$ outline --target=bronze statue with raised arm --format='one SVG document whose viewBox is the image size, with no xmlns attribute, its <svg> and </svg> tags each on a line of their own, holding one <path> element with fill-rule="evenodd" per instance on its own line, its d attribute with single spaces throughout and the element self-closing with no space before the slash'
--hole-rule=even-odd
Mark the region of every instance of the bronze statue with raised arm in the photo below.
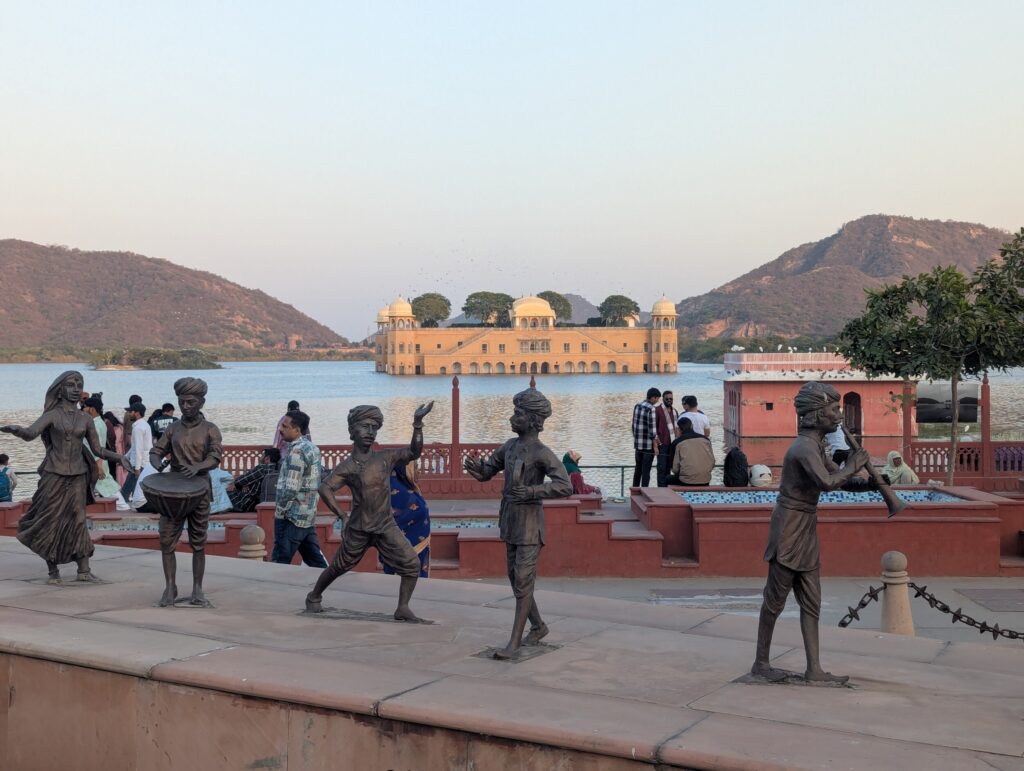
<svg viewBox="0 0 1024 771">
<path fill-rule="evenodd" d="M 208 385 L 200 378 L 184 377 L 173 383 L 182 416 L 180 420 L 169 425 L 154 444 L 149 457 L 151 465 L 161 469 L 168 458 L 171 473 L 150 475 L 140 482 L 147 498 L 160 513 L 159 533 L 166 588 L 158 605 L 165 607 L 173 605 L 177 599 L 175 550 L 186 523 L 192 553 L 193 590 L 189 602 L 192 606 L 211 607 L 202 590 L 205 570 L 205 550 L 212 494 L 209 471 L 219 466 L 222 456 L 222 436 L 217 426 L 206 420 L 202 412 Z"/>
<path fill-rule="evenodd" d="M 392 509 L 390 481 L 392 470 L 420 458 L 423 446 L 423 419 L 433 408 L 433 401 L 419 407 L 414 414 L 412 440 L 407 448 L 371 450 L 383 421 L 383 414 L 377 406 L 363 405 L 351 409 L 348 414 L 348 426 L 353 445 L 350 457 L 338 463 L 318 490 L 321 500 L 343 523 L 341 542 L 329 566 L 323 570 L 313 589 L 306 597 L 306 611 L 316 613 L 323 612 L 322 595 L 332 582 L 356 566 L 370 547 L 376 547 L 382 562 L 392 567 L 401 578 L 398 603 L 394 618 L 399 621 L 417 623 L 422 622 L 408 606 L 420 573 L 420 562 L 417 553 L 395 521 Z M 337 504 L 333 493 L 347 485 L 352 495 L 352 512 L 349 518 Z"/>
<path fill-rule="evenodd" d="M 3 425 L 0 430 L 28 441 L 40 437 L 47 452 L 39 468 L 40 480 L 29 509 L 18 523 L 17 539 L 47 562 L 50 584 L 61 584 L 59 565 L 76 561 L 78 569 L 77 581 L 96 581 L 88 561 L 94 552 L 86 521 L 86 508 L 92 497 L 98 471 L 86 447 L 96 456 L 122 463 L 130 472 L 130 464 L 120 455 L 100 446 L 93 420 L 78 408 L 83 389 L 83 375 L 76 371 L 66 371 L 56 378 L 46 391 L 43 414 L 29 426 Z"/>
<path fill-rule="evenodd" d="M 793 591 L 800 609 L 800 622 L 806 657 L 805 681 L 843 684 L 849 679 L 823 670 L 820 663 L 818 626 L 821 606 L 820 565 L 816 509 L 821 493 L 838 489 L 853 490 L 876 489 L 869 480 L 853 476 L 871 461 L 864 449 L 855 450 L 848 458 L 842 471 L 831 461 L 825 449 L 824 436 L 837 428 L 842 420 L 838 392 L 830 385 L 810 381 L 802 386 L 793 402 L 799 418 L 798 435 L 784 456 L 778 497 L 771 517 L 768 544 L 764 557 L 770 566 L 760 615 L 756 653 L 752 674 L 778 683 L 794 674 L 774 667 L 770 665 L 770 647 L 775 624 L 785 605 L 789 592 Z"/>
<path fill-rule="evenodd" d="M 543 499 L 565 497 L 572 495 L 572 487 L 565 468 L 552 451 L 539 441 L 539 433 L 552 411 L 550 401 L 532 387 L 515 395 L 513 399 L 514 410 L 509 424 L 518 437 L 509 440 L 485 460 L 468 456 L 464 463 L 465 470 L 478 481 L 487 481 L 500 472 L 505 472 L 499 515 L 500 538 L 506 543 L 508 577 L 516 600 L 516 609 L 511 637 L 505 648 L 495 651 L 494 658 L 513 659 L 518 657 L 522 645 L 537 645 L 549 632 L 541 617 L 534 596 L 538 560 L 544 541 Z M 527 619 L 532 626 L 524 641 L 523 636 Z"/>
</svg>

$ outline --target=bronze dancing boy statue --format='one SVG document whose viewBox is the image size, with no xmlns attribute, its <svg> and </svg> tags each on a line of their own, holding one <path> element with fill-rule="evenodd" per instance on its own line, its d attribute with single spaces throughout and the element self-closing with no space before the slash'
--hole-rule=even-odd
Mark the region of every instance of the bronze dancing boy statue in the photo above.
<svg viewBox="0 0 1024 771">
<path fill-rule="evenodd" d="M 376 547 L 382 561 L 393 568 L 401 578 L 398 603 L 394 618 L 399 621 L 418 623 L 422 621 L 410 610 L 409 603 L 420 573 L 420 560 L 412 545 L 396 523 L 392 512 L 390 479 L 392 470 L 419 458 L 423 447 L 423 419 L 433 408 L 432 401 L 415 410 L 412 439 L 408 448 L 371 450 L 383 421 L 383 415 L 379 407 L 366 405 L 357 406 L 348 412 L 348 426 L 353 445 L 351 456 L 337 464 L 326 480 L 320 485 L 319 494 L 322 501 L 343 523 L 342 540 L 330 564 L 320 575 L 313 589 L 306 597 L 306 612 L 322 613 L 322 594 L 332 582 L 355 567 L 370 547 Z M 344 486 L 348 486 L 352 496 L 352 512 L 350 517 L 339 508 L 333 493 Z"/>
<path fill-rule="evenodd" d="M 539 433 L 552 411 L 550 402 L 533 387 L 514 395 L 514 411 L 510 419 L 511 428 L 518 436 L 509 440 L 485 460 L 468 456 L 464 463 L 465 470 L 478 481 L 487 481 L 501 471 L 505 472 L 499 517 L 500 535 L 506 546 L 508 576 L 516 599 L 516 609 L 511 637 L 506 647 L 495 652 L 494 658 L 511 659 L 518 657 L 521 645 L 535 645 L 549 633 L 541 617 L 533 596 L 539 555 L 544 543 L 543 499 L 565 497 L 573 493 L 565 468 L 552 451 L 539 441 Z M 524 641 L 523 636 L 527 619 L 531 622 L 531 630 Z"/>
<path fill-rule="evenodd" d="M 205 494 L 187 510 L 173 517 L 161 514 L 159 522 L 159 534 L 165 583 L 165 590 L 159 603 L 161 607 L 172 606 L 177 598 L 175 549 L 187 521 L 189 542 L 192 552 L 193 591 L 189 603 L 195 606 L 210 607 L 202 588 L 205 569 L 205 554 L 212 493 L 208 473 L 220 464 L 222 456 L 222 436 L 217 426 L 206 420 L 201 410 L 205 403 L 207 384 L 200 378 L 186 377 L 176 381 L 173 386 L 182 415 L 180 420 L 169 425 L 150 450 L 150 464 L 159 469 L 163 467 L 165 458 L 169 458 L 171 470 L 189 479 L 200 477 L 205 483 Z"/>
<path fill-rule="evenodd" d="M 821 492 L 839 489 L 852 490 L 876 489 L 869 480 L 853 476 L 871 461 L 867 453 L 861 448 L 850 455 L 841 471 L 828 456 L 823 443 L 824 436 L 837 428 L 842 420 L 838 391 L 828 384 L 809 382 L 802 386 L 794 401 L 799 420 L 798 435 L 787 451 L 784 459 L 778 495 L 771 519 L 768 544 L 764 557 L 770 566 L 760 615 L 756 655 L 751 674 L 773 681 L 781 681 L 793 674 L 770 665 L 770 647 L 775 624 L 792 589 L 800 608 L 800 622 L 806 657 L 805 680 L 815 682 L 845 683 L 849 677 L 834 675 L 823 670 L 820 664 L 818 627 L 821 603 L 819 544 L 816 529 L 816 509 Z"/>
</svg>

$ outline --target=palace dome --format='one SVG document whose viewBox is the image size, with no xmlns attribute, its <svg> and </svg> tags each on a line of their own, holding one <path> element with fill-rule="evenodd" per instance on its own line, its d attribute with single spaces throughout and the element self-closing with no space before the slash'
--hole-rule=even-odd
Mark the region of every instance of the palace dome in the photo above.
<svg viewBox="0 0 1024 771">
<path fill-rule="evenodd" d="M 554 318 L 555 314 L 550 304 L 544 299 L 534 296 L 524 296 L 514 301 L 512 308 L 512 317 L 541 317 Z"/>
<path fill-rule="evenodd" d="M 654 304 L 652 311 L 652 315 L 659 316 L 676 316 L 677 312 L 675 304 L 664 295 Z"/>
<path fill-rule="evenodd" d="M 390 306 L 385 306 L 378 311 L 376 319 L 377 323 L 387 323 L 390 319 Z"/>
<path fill-rule="evenodd" d="M 413 317 L 412 304 L 400 295 L 388 306 L 388 313 L 390 317 Z"/>
</svg>

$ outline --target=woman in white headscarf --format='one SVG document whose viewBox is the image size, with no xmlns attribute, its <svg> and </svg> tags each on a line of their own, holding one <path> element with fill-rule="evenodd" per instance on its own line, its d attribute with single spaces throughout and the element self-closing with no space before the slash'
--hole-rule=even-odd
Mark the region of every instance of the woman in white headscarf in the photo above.
<svg viewBox="0 0 1024 771">
<path fill-rule="evenodd" d="M 916 485 L 920 483 L 918 475 L 903 460 L 901 453 L 895 450 L 888 452 L 886 465 L 882 468 L 882 473 L 888 477 L 891 485 Z"/>
</svg>

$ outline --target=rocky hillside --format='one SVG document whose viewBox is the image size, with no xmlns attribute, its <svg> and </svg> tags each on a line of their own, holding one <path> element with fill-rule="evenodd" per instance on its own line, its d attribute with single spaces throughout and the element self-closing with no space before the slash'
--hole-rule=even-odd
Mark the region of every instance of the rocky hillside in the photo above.
<svg viewBox="0 0 1024 771">
<path fill-rule="evenodd" d="M 89 252 L 10 239 L 0 241 L 0 285 L 3 289 L 3 301 L 0 305 L 0 348 L 64 345 L 90 347 L 122 345 L 164 347 L 220 346 L 225 347 L 267 348 L 284 343 L 289 334 L 301 337 L 305 346 L 341 344 L 345 339 L 301 312 L 259 290 L 248 289 L 213 274 L 179 266 L 165 260 L 123 252 Z"/>
<path fill-rule="evenodd" d="M 706 294 L 679 302 L 679 324 L 685 336 L 703 338 L 728 337 L 761 337 L 774 334 L 786 336 L 808 335 L 817 337 L 835 335 L 848 319 L 858 315 L 864 308 L 864 288 L 898 282 L 903 275 L 916 275 L 938 265 L 955 264 L 966 272 L 998 254 L 998 247 L 1010 238 L 1007 232 L 976 224 L 872 214 L 844 225 L 837 233 L 819 241 L 795 247 L 770 262 Z"/>
</svg>

